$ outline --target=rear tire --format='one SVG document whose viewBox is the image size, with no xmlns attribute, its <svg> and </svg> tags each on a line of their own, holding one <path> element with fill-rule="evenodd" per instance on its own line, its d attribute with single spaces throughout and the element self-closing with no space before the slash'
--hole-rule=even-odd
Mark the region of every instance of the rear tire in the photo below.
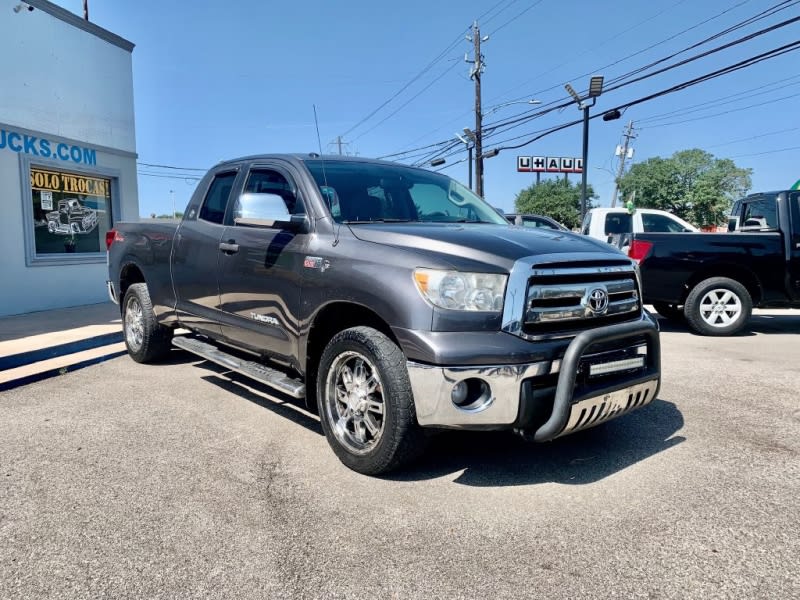
<svg viewBox="0 0 800 600">
<path fill-rule="evenodd" d="M 330 446 L 341 462 L 354 471 L 367 475 L 376 475 L 396 469 L 417 457 L 424 449 L 426 439 L 416 420 L 413 396 L 406 366 L 406 359 L 399 347 L 380 331 L 367 327 L 355 327 L 336 334 L 327 345 L 321 357 L 317 379 L 317 403 L 322 426 Z"/>
<path fill-rule="evenodd" d="M 740 282 L 724 277 L 712 277 L 697 284 L 690 292 L 687 298 L 684 311 L 689 325 L 694 331 L 702 335 L 713 336 L 728 336 L 736 334 L 744 328 L 749 320 L 752 312 L 752 299 L 747 289 Z"/>
<path fill-rule="evenodd" d="M 134 361 L 141 363 L 153 362 L 165 356 L 170 350 L 172 334 L 172 330 L 159 324 L 154 313 L 148 289 L 146 283 L 134 283 L 129 286 L 124 296 L 122 313 L 124 340 L 129 354 Z"/>
<path fill-rule="evenodd" d="M 669 320 L 676 321 L 683 321 L 685 317 L 684 312 L 678 305 L 659 302 L 654 302 L 653 305 L 658 314 Z"/>
</svg>

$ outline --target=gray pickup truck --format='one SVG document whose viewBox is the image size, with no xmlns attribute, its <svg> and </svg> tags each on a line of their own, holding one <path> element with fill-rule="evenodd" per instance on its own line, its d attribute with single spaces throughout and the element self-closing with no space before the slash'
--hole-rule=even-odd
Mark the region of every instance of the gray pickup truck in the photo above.
<svg viewBox="0 0 800 600">
<path fill-rule="evenodd" d="M 161 359 L 173 345 L 257 380 L 317 410 L 329 444 L 345 465 L 364 474 L 379 474 L 399 467 L 421 452 L 429 428 L 508 429 L 534 441 L 546 441 L 605 422 L 654 400 L 660 386 L 660 348 L 656 321 L 641 307 L 641 287 L 635 263 L 608 244 L 562 231 L 514 227 L 469 189 L 441 174 L 381 161 L 310 154 L 253 156 L 219 163 L 202 178 L 179 224 L 164 222 L 117 223 L 107 236 L 110 296 L 121 305 L 125 341 L 131 357 L 139 363 Z M 178 327 L 191 333 L 173 335 Z"/>
</svg>

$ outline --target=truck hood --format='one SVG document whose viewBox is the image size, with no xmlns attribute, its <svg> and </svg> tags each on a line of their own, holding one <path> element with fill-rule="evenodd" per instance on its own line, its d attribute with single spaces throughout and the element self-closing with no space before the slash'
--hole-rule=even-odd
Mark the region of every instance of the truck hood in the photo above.
<svg viewBox="0 0 800 600">
<path fill-rule="evenodd" d="M 409 250 L 416 250 L 423 254 L 436 254 L 458 268 L 472 268 L 469 262 L 477 262 L 509 270 L 515 261 L 523 257 L 534 255 L 582 252 L 606 252 L 613 256 L 622 254 L 608 244 L 570 232 L 490 224 L 412 223 L 388 224 L 376 223 L 351 225 L 351 230 L 356 238 L 361 240 Z"/>
</svg>

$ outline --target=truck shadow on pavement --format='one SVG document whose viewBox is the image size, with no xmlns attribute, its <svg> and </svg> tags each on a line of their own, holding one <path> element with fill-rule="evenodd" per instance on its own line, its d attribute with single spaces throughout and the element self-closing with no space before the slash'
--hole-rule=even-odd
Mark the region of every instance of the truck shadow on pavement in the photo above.
<svg viewBox="0 0 800 600">
<path fill-rule="evenodd" d="M 683 436 L 675 435 L 684 425 L 683 416 L 673 402 L 657 399 L 653 403 L 634 412 L 597 427 L 543 444 L 528 443 L 509 432 L 469 432 L 449 431 L 435 436 L 426 453 L 421 459 L 400 473 L 389 475 L 387 479 L 398 481 L 416 481 L 442 477 L 463 471 L 453 480 L 459 484 L 481 487 L 490 487 L 558 483 L 572 485 L 581 485 L 596 482 L 685 441 Z"/>
<path fill-rule="evenodd" d="M 685 438 L 676 434 L 684 426 L 683 416 L 674 403 L 657 398 L 649 405 L 597 427 L 544 444 L 527 443 L 509 431 L 492 432 L 438 431 L 432 433 L 430 443 L 424 455 L 401 471 L 384 476 L 386 480 L 412 482 L 439 478 L 461 472 L 453 481 L 462 485 L 489 487 L 556 483 L 580 485 L 598 481 L 683 442 Z M 246 377 L 209 362 L 199 361 L 198 366 L 210 372 L 201 379 L 268 410 L 322 436 L 323 432 L 318 417 L 306 409 L 304 403 L 284 395 Z"/>
<path fill-rule="evenodd" d="M 252 379 L 238 373 L 230 371 L 223 367 L 206 361 L 201 361 L 196 365 L 215 373 L 202 376 L 203 380 L 219 387 L 228 392 L 255 404 L 308 429 L 308 430 L 323 436 L 325 436 L 318 418 L 306 409 L 304 401 L 294 399 Z"/>
<path fill-rule="evenodd" d="M 760 315 L 753 315 L 748 323 L 742 331 L 734 337 L 743 337 L 752 336 L 758 334 L 796 334 L 800 333 L 800 311 L 796 314 Z M 658 317 L 658 321 L 659 327 L 662 332 L 683 332 L 692 333 L 685 321 L 670 320 L 663 317 Z"/>
</svg>

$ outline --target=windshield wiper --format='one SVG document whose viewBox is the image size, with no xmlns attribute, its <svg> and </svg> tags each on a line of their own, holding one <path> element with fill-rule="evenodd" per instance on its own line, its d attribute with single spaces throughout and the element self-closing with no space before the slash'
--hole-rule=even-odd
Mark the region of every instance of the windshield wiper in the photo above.
<svg viewBox="0 0 800 600">
<path fill-rule="evenodd" d="M 345 220 L 341 223 L 348 224 L 359 224 L 382 223 L 400 223 L 411 222 L 413 219 L 391 218 L 380 218 L 382 219 L 362 220 Z"/>
</svg>

